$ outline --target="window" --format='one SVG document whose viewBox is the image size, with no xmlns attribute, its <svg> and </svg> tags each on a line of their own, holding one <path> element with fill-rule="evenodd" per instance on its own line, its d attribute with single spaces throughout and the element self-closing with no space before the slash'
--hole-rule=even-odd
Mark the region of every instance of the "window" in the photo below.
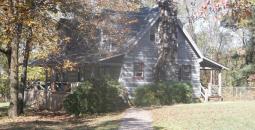
<svg viewBox="0 0 255 130">
<path fill-rule="evenodd" d="M 183 81 L 187 81 L 191 80 L 191 65 L 183 65 L 180 67 L 179 76 L 179 80 Z"/>
<path fill-rule="evenodd" d="M 150 39 L 153 43 L 155 40 L 155 34 L 156 33 L 152 32 L 150 34 Z"/>
<path fill-rule="evenodd" d="M 153 26 L 150 31 L 150 41 L 155 42 L 155 41 L 156 35 L 155 37 L 156 30 L 156 26 Z"/>
<path fill-rule="evenodd" d="M 143 79 L 144 77 L 144 63 L 142 62 L 136 62 L 138 63 L 134 63 L 134 78 Z"/>
</svg>

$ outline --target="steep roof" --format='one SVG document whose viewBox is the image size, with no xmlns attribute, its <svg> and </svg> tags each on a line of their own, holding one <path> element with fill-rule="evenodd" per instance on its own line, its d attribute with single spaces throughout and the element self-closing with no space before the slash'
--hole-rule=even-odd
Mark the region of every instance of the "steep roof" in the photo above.
<svg viewBox="0 0 255 130">
<path fill-rule="evenodd" d="M 133 37 L 129 40 L 127 42 L 125 50 L 120 52 L 124 53 L 122 54 L 127 53 L 134 48 L 148 31 L 150 31 L 151 27 L 158 21 L 159 17 L 159 9 L 157 6 L 156 8 L 153 8 L 149 11 L 147 12 L 149 13 L 145 19 L 147 19 L 148 22 L 146 24 L 143 29 L 139 29 L 141 30 Z M 230 69 L 228 68 L 223 65 L 204 56 L 193 39 L 188 32 L 183 26 L 182 22 L 178 19 L 178 24 L 177 24 L 179 29 L 184 35 L 190 45 L 192 49 L 198 57 L 202 59 L 200 63 L 202 67 L 209 67 L 217 69 L 228 69 L 226 70 Z"/>
<path fill-rule="evenodd" d="M 72 49 L 72 51 L 70 52 L 74 52 L 76 53 L 70 53 L 68 56 L 66 55 L 63 57 L 60 56 L 58 59 L 62 59 L 68 57 L 68 58 L 80 63 L 102 62 L 103 61 L 108 60 L 112 58 L 121 57 L 129 52 L 136 46 L 140 43 L 139 42 L 144 36 L 158 20 L 159 18 L 159 11 L 160 11 L 158 7 L 153 7 L 155 8 L 141 8 L 140 11 L 136 12 L 127 12 L 126 15 L 131 18 L 129 19 L 135 18 L 136 22 L 125 27 L 130 28 L 131 32 L 128 36 L 128 39 L 125 44 L 119 48 L 117 52 L 115 52 L 111 55 L 106 57 L 99 57 L 99 54 L 95 54 L 91 56 L 88 56 L 88 53 L 83 52 L 84 46 L 83 44 L 77 43 L 77 46 L 71 46 L 67 49 Z M 183 26 L 182 22 L 178 19 L 178 27 L 181 32 L 184 35 L 192 49 L 195 53 L 201 60 L 201 65 L 204 66 L 218 68 L 224 69 L 228 69 L 228 68 L 210 59 L 203 56 L 197 45 L 188 32 Z M 30 64 L 41 64 L 45 63 L 45 60 L 36 60 L 38 61 L 34 61 Z M 56 64 L 54 63 L 48 62 L 50 63 L 48 64 Z M 119 14 L 115 12 L 111 12 L 117 14 Z"/>
<path fill-rule="evenodd" d="M 191 46 L 193 50 L 197 55 L 200 59 L 201 57 L 202 59 L 203 55 L 195 42 L 188 32 L 183 26 L 182 22 L 179 20 L 178 21 L 178 27 L 181 32 L 182 33 L 183 33 L 188 42 Z"/>
</svg>

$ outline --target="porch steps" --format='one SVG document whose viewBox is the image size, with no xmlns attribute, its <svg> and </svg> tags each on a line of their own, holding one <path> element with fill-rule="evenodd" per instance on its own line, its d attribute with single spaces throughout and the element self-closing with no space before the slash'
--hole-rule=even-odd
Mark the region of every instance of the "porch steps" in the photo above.
<svg viewBox="0 0 255 130">
<path fill-rule="evenodd" d="M 215 96 L 209 96 L 208 99 L 209 102 L 214 102 L 223 101 L 223 97 L 218 95 L 213 95 Z"/>
</svg>

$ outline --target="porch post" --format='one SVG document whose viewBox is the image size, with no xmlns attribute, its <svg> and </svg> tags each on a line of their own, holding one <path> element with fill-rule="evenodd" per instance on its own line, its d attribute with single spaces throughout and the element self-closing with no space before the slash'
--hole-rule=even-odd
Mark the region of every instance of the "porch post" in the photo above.
<svg viewBox="0 0 255 130">
<path fill-rule="evenodd" d="M 222 96 L 222 73 L 220 69 L 218 76 L 218 87 L 219 85 L 218 92 L 219 96 Z"/>
<path fill-rule="evenodd" d="M 212 91 L 210 90 L 212 90 L 213 78 L 213 70 L 210 70 L 210 80 L 208 86 L 208 95 L 211 96 L 212 95 Z"/>
</svg>

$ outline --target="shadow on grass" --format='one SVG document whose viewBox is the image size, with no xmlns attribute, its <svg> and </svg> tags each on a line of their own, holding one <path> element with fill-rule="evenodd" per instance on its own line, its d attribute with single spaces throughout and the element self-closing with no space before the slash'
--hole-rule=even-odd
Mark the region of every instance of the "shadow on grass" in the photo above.
<svg viewBox="0 0 255 130">
<path fill-rule="evenodd" d="M 109 121 L 106 121 L 101 123 L 94 126 L 80 125 L 79 125 L 72 127 L 67 128 L 66 130 L 117 130 L 119 127 L 121 120 L 113 120 Z"/>
<path fill-rule="evenodd" d="M 167 128 L 156 126 L 155 127 L 154 125 L 153 130 L 165 130 Z"/>
<path fill-rule="evenodd" d="M 37 130 L 50 130 L 55 129 L 76 130 L 117 130 L 122 119 L 117 120 L 115 119 L 107 119 L 109 120 L 102 122 L 97 123 L 99 124 L 90 125 L 95 118 L 98 118 L 106 116 L 115 116 L 123 112 L 125 110 L 111 113 L 98 114 L 90 115 L 85 115 L 81 117 L 73 117 L 68 114 L 60 112 L 39 111 L 26 111 L 24 118 L 20 119 L 20 118 L 15 121 L 9 122 L 4 123 L 0 125 L 0 130 L 4 129 L 7 130 L 30 130 L 28 129 Z M 0 107 L 0 119 L 5 119 L 7 115 L 8 107 Z M 35 119 L 33 119 L 34 117 L 35 115 Z"/>
<path fill-rule="evenodd" d="M 71 122 L 53 121 L 34 121 L 24 122 L 10 123 L 3 125 L 0 126 L 0 129 L 9 130 L 30 130 L 28 129 L 37 130 L 49 130 L 56 129 L 75 130 L 117 130 L 119 126 L 121 120 L 110 120 L 112 121 L 107 121 L 94 126 L 88 126 L 87 123 L 81 122 Z"/>
<path fill-rule="evenodd" d="M 27 130 L 31 129 L 36 130 L 47 130 L 52 129 L 53 126 L 60 125 L 61 123 L 62 122 L 48 121 L 30 121 L 28 122 L 24 122 L 10 123 L 3 125 L 0 126 L 0 129 L 11 130 Z"/>
<path fill-rule="evenodd" d="M 141 108 L 145 110 L 153 110 L 162 108 L 164 106 L 153 106 L 149 107 L 138 107 L 136 108 Z"/>
<path fill-rule="evenodd" d="M 27 119 L 24 119 L 24 121 L 15 122 L 5 123 L 5 124 L 0 126 L 0 130 L 4 129 L 5 130 L 30 130 L 28 129 L 37 130 L 51 130 L 55 129 L 74 130 L 117 130 L 119 127 L 120 123 L 122 120 L 121 119 L 117 120 L 110 120 L 91 126 L 88 125 L 91 120 L 91 116 L 88 120 L 88 118 L 68 118 L 56 120 L 47 121 L 38 119 L 39 120 L 25 121 Z"/>
</svg>

